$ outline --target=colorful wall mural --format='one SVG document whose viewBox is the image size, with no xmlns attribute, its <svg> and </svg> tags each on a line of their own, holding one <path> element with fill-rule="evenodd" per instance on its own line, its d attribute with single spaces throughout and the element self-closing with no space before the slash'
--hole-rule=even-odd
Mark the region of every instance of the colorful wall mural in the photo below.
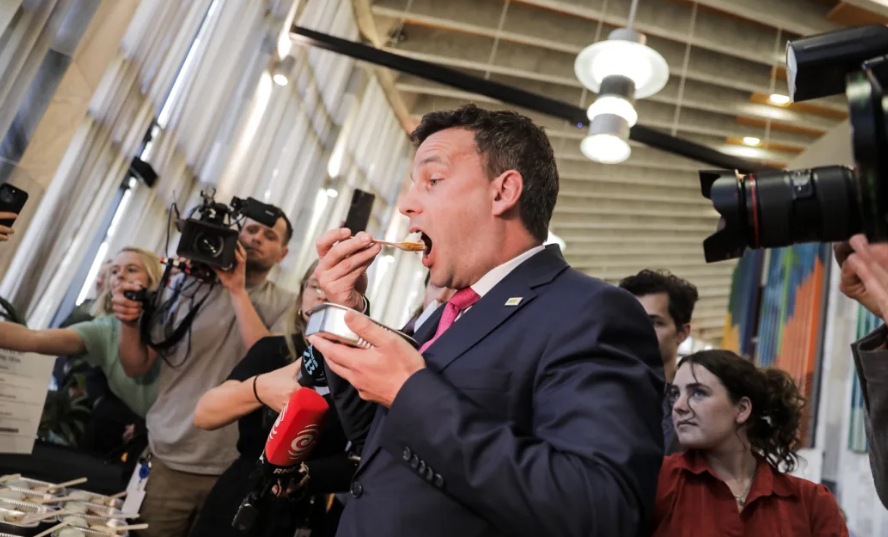
<svg viewBox="0 0 888 537">
<path fill-rule="evenodd" d="M 864 401 L 858 377 L 855 373 L 852 377 L 852 386 L 850 420 L 848 443 L 848 449 L 853 451 L 862 452 L 868 451 L 868 443 L 866 438 L 864 420 Z M 858 312 L 855 340 L 862 338 L 877 328 L 883 323 L 882 319 L 874 315 L 859 305 Z"/>
<path fill-rule="evenodd" d="M 758 308 L 758 298 L 764 252 L 760 250 L 749 250 L 742 257 L 734 271 L 722 347 L 747 357 L 751 357 L 753 340 L 757 328 L 756 323 Z"/>
<path fill-rule="evenodd" d="M 790 373 L 808 400 L 802 428 L 803 445 L 810 445 L 808 430 L 812 431 L 816 420 L 817 398 L 816 374 L 819 370 L 823 327 L 825 320 L 825 300 L 828 284 L 826 269 L 831 253 L 828 245 L 806 244 L 771 250 L 764 268 L 760 252 L 749 252 L 742 258 L 735 271 L 723 346 L 753 359 L 757 365 L 778 367 Z M 761 270 L 766 270 L 766 282 L 762 291 L 760 303 L 752 297 L 758 297 Z"/>
</svg>

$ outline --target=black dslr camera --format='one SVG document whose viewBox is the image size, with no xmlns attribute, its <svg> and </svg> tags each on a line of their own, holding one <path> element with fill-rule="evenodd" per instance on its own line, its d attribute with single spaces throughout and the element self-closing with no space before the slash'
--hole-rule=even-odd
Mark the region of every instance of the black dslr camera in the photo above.
<svg viewBox="0 0 888 537">
<path fill-rule="evenodd" d="M 149 291 L 144 288 L 137 290 L 128 290 L 124 291 L 124 296 L 128 299 L 134 301 L 141 302 L 144 304 L 148 304 L 153 302 L 154 297 L 156 293 Z"/>
<path fill-rule="evenodd" d="M 787 46 L 787 73 L 790 96 L 797 102 L 839 94 L 844 90 L 848 98 L 855 167 L 831 166 L 803 170 L 758 172 L 743 176 L 733 170 L 700 171 L 702 194 L 711 201 L 721 216 L 717 232 L 703 242 L 706 261 L 711 262 L 740 257 L 747 248 L 770 248 L 808 242 L 832 242 L 843 241 L 862 231 L 871 242 L 888 242 L 888 102 L 883 95 L 882 85 L 888 84 L 888 27 L 873 24 L 791 41 Z"/>
<path fill-rule="evenodd" d="M 193 267 L 198 263 L 214 268 L 229 270 L 235 266 L 237 244 L 242 219 L 249 218 L 269 227 L 273 227 L 281 216 L 281 212 L 278 208 L 258 201 L 252 198 L 242 199 L 233 196 L 230 206 L 214 201 L 215 191 L 211 189 L 201 193 L 204 202 L 192 210 L 187 219 L 176 221 L 181 235 L 176 255 L 191 261 Z"/>
</svg>

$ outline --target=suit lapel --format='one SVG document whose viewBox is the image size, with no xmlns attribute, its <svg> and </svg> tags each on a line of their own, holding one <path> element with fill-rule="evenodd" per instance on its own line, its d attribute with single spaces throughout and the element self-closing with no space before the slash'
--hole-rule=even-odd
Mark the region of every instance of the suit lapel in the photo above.
<svg viewBox="0 0 888 537">
<path fill-rule="evenodd" d="M 446 307 L 442 305 L 438 307 L 428 319 L 420 326 L 419 330 L 415 332 L 414 337 L 420 347 L 432 338 L 437 330 L 441 318 Z"/>
<path fill-rule="evenodd" d="M 535 298 L 534 287 L 550 281 L 559 273 L 568 267 L 556 246 L 554 249 L 548 248 L 523 263 L 508 275 L 461 317 L 430 346 L 423 355 L 427 363 L 434 366 L 436 371 L 442 371 Z"/>
<path fill-rule="evenodd" d="M 563 258 L 557 246 L 550 246 L 518 267 L 491 290 L 432 344 L 423 355 L 426 361 L 436 372 L 440 372 L 461 356 L 536 297 L 534 288 L 552 281 L 556 276 L 569 267 Z M 380 450 L 379 440 L 388 410 L 380 405 L 370 430 L 356 475 L 363 471 Z M 434 337 L 445 307 L 439 307 L 414 336 L 420 346 Z M 506 305 L 513 303 L 516 298 L 521 298 L 517 305 Z"/>
<path fill-rule="evenodd" d="M 427 363 L 433 365 L 436 371 L 441 371 L 475 345 L 496 328 L 535 298 L 535 294 L 524 282 L 516 281 L 507 277 L 509 281 L 503 280 L 464 314 L 429 347 L 424 354 Z M 506 306 L 506 300 L 514 297 L 522 297 L 521 302 L 516 306 Z"/>
</svg>

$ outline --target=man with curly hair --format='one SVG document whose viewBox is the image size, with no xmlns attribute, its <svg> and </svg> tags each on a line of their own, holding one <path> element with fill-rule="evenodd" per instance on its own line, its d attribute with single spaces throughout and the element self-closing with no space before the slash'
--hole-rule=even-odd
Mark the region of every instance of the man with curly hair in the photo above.
<svg viewBox="0 0 888 537">
<path fill-rule="evenodd" d="M 671 384 L 675 375 L 679 346 L 689 337 L 693 310 L 698 297 L 698 292 L 695 286 L 689 282 L 676 276 L 665 270 L 652 270 L 646 269 L 622 280 L 619 286 L 636 296 L 648 314 L 656 332 L 664 365 L 664 370 L 667 384 Z M 667 454 L 677 452 L 680 448 L 675 439 L 671 408 L 668 399 L 664 397 L 664 416 L 662 425 Z"/>
</svg>

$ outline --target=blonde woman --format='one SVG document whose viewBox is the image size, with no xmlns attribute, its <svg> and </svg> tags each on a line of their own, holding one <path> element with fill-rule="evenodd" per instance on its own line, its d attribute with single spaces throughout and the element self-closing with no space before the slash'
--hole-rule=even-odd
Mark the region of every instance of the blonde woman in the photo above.
<svg viewBox="0 0 888 537">
<path fill-rule="evenodd" d="M 156 289 L 163 274 L 159 258 L 151 252 L 138 247 L 126 247 L 119 252 L 109 267 L 103 291 L 93 305 L 91 313 L 96 319 L 61 329 L 32 330 L 21 325 L 6 322 L 0 323 L 0 348 L 10 349 L 23 352 L 33 352 L 52 356 L 81 355 L 89 364 L 100 368 L 107 378 L 110 391 L 122 401 L 136 415 L 143 419 L 156 398 L 159 367 L 139 378 L 130 378 L 124 373 L 118 354 L 118 343 L 120 331 L 120 322 L 112 313 L 111 299 L 115 291 L 124 283 L 137 283 L 151 290 Z"/>
<path fill-rule="evenodd" d="M 191 533 L 190 537 L 236 537 L 244 534 L 232 527 L 232 519 L 241 502 L 255 485 L 251 475 L 262 452 L 268 435 L 279 412 L 300 385 L 297 381 L 303 354 L 309 351 L 304 335 L 309 310 L 327 301 L 314 274 L 315 262 L 306 272 L 301 282 L 299 294 L 289 320 L 287 336 L 269 336 L 257 342 L 222 384 L 206 393 L 199 401 L 194 418 L 196 426 L 211 430 L 237 422 L 240 437 L 237 446 L 240 456 L 223 474 L 212 489 Z M 320 495 L 347 490 L 356 467 L 346 454 L 347 441 L 332 402 L 328 397 L 330 407 L 318 443 L 305 463 L 306 485 L 286 498 L 266 498 L 267 504 L 262 506 L 262 515 L 248 535 L 259 537 L 289 537 L 302 531 L 316 536 L 328 515 L 327 500 Z M 327 390 L 323 386 L 314 388 L 322 395 L 327 395 Z"/>
</svg>

